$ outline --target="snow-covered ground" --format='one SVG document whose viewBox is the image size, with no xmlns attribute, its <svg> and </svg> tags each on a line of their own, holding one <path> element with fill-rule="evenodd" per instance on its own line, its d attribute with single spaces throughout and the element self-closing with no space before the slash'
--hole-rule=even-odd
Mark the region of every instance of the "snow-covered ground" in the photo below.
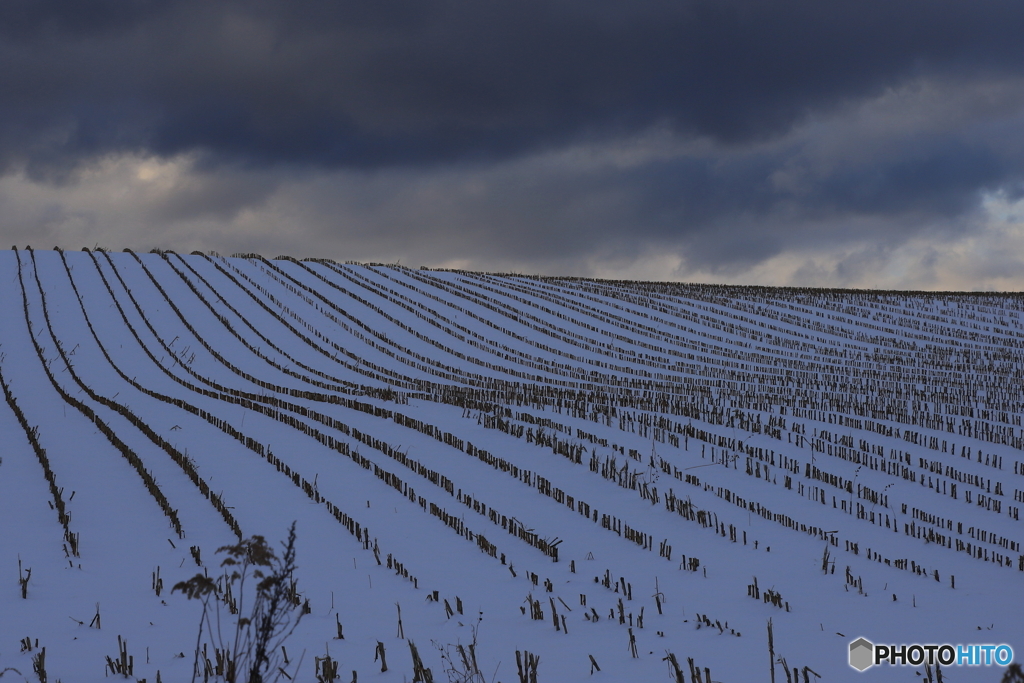
<svg viewBox="0 0 1024 683">
<path fill-rule="evenodd" d="M 298 680 L 315 681 L 314 660 L 330 653 L 344 681 L 413 681 L 412 641 L 437 682 L 448 680 L 439 648 L 473 641 L 485 681 L 518 682 L 516 652 L 538 655 L 537 681 L 675 681 L 670 652 L 688 681 L 739 683 L 772 680 L 767 624 L 772 623 L 775 681 L 920 680 L 935 668 L 878 666 L 859 674 L 848 665 L 849 643 L 861 636 L 875 643 L 1008 644 L 1024 657 L 1024 555 L 1018 509 L 1024 504 L 1021 299 L 1013 296 L 750 288 L 493 275 L 307 260 L 21 250 L 0 252 L 0 372 L 9 392 L 0 408 L 0 667 L 5 678 L 30 680 L 43 647 L 48 680 L 95 681 L 108 676 L 122 637 L 138 680 L 191 681 L 201 606 L 169 588 L 199 572 L 220 575 L 218 548 L 260 534 L 277 546 L 296 521 L 299 595 L 310 610 L 286 644 Z M 942 666 L 945 681 L 998 681 L 1005 666 Z M 388 672 L 375 659 L 380 642 L 386 651 Z"/>
</svg>

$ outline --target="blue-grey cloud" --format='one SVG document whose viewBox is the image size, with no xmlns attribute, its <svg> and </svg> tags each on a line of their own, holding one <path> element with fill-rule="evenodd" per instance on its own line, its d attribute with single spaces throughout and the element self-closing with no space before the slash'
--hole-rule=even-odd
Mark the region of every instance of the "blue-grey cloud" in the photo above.
<svg viewBox="0 0 1024 683">
<path fill-rule="evenodd" d="M 311 1 L 255 0 L 12 0 L 0 4 L 0 175 L 19 174 L 54 191 L 35 209 L 28 198 L 0 196 L 4 235 L 62 234 L 60 225 L 78 225 L 92 236 L 120 209 L 152 234 L 181 225 L 190 242 L 256 248 L 270 220 L 307 221 L 281 230 L 274 245 L 306 235 L 291 251 L 301 253 L 332 239 L 371 254 L 416 251 L 424 260 L 459 259 L 467 263 L 575 264 L 636 258 L 652 249 L 674 251 L 709 271 L 736 272 L 797 248 L 840 249 L 855 243 L 875 245 L 841 261 L 850 272 L 923 235 L 948 240 L 975 230 L 981 200 L 996 195 L 1011 200 L 1024 194 L 1024 59 L 1024 5 L 1006 0 L 862 0 L 814 1 L 696 0 L 623 3 L 606 0 L 524 0 L 461 4 L 449 0 Z M 118 158 L 167 160 L 186 170 L 159 191 L 127 182 L 136 194 L 103 204 L 98 184 L 82 186 L 83 173 Z M 214 234 L 244 225 L 264 226 L 237 239 Z"/>
<path fill-rule="evenodd" d="M 706 135 L 734 145 L 783 133 L 807 115 L 925 74 L 1020 74 L 1024 52 L 1016 28 L 1024 24 L 1024 5 L 1005 1 L 841 0 L 836 2 L 727 0 L 621 3 L 602 0 L 519 0 L 460 4 L 448 0 L 357 2 L 352 0 L 236 2 L 221 0 L 35 2 L 14 0 L 0 7 L 0 128 L 4 154 L 43 167 L 109 151 L 206 152 L 214 159 L 362 167 L 501 157 L 596 136 L 620 135 L 662 122 L 685 134 Z"/>
</svg>

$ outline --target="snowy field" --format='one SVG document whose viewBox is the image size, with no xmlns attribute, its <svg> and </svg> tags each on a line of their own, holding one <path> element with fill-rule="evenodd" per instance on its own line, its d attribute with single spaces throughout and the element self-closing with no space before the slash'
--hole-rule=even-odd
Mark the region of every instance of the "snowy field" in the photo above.
<svg viewBox="0 0 1024 683">
<path fill-rule="evenodd" d="M 195 659 L 202 604 L 170 589 L 197 574 L 222 575 L 220 548 L 260 534 L 277 550 L 295 521 L 297 565 L 293 601 L 300 622 L 288 641 L 284 672 L 295 681 L 327 680 L 324 656 L 338 664 L 337 681 L 401 682 L 425 679 L 514 683 L 634 682 L 936 681 L 936 667 L 879 665 L 860 674 L 848 665 L 849 643 L 1009 644 L 1024 659 L 1024 556 L 1019 509 L 1024 503 L 1021 297 L 1012 295 L 780 289 L 543 278 L 260 257 L 21 250 L 0 252 L 0 555 L 0 668 L 3 679 L 73 683 L 120 677 L 150 681 L 218 680 L 213 643 Z M 1000 681 L 1006 666 L 941 666 L 944 682 Z M 454 645 L 470 643 L 480 675 L 469 677 Z M 219 616 L 226 633 L 237 618 L 223 604 Z"/>
</svg>

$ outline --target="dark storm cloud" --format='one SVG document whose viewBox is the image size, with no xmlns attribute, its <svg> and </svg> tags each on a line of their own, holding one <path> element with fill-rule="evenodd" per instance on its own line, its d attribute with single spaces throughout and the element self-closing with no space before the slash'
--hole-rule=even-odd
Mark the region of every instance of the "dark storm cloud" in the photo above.
<svg viewBox="0 0 1024 683">
<path fill-rule="evenodd" d="M 470 3 L 447 0 L 249 0 L 8 0 L 0 3 L 0 181 L 25 173 L 0 199 L 3 234 L 73 235 L 86 244 L 107 225 L 120 243 L 143 221 L 152 236 L 166 230 L 197 248 L 256 250 L 262 238 L 279 250 L 295 238 L 293 251 L 359 244 L 362 255 L 417 252 L 426 260 L 462 259 L 469 263 L 555 263 L 567 273 L 588 260 L 624 261 L 654 250 L 679 252 L 706 269 L 734 272 L 790 250 L 836 248 L 857 241 L 874 245 L 839 264 L 851 272 L 920 235 L 954 237 L 975 229 L 983 196 L 1020 197 L 1024 192 L 1024 4 L 1016 0 L 656 0 L 629 3 L 607 0 L 504 0 Z M 164 160 L 174 168 L 168 180 L 139 180 L 121 160 Z M 275 221 L 295 221 L 294 235 L 274 229 Z"/>
<path fill-rule="evenodd" d="M 823 247 L 855 239 L 889 243 L 903 240 L 929 226 L 934 231 L 966 230 L 968 225 L 957 219 L 977 209 L 980 188 L 995 188 L 1007 181 L 1024 178 L 1024 158 L 998 127 L 969 134 L 961 131 L 907 138 L 889 134 L 876 139 L 838 124 L 817 133 L 825 138 L 800 138 L 751 150 L 674 156 L 628 168 L 546 175 L 541 171 L 525 171 L 515 179 L 499 182 L 478 201 L 489 203 L 485 209 L 467 200 L 476 210 L 478 225 L 487 224 L 486 216 L 501 216 L 492 234 L 481 244 L 535 258 L 542 252 L 583 253 L 596 243 L 637 250 L 644 241 L 684 247 L 688 253 L 710 265 L 747 265 L 795 247 Z M 859 146 L 860 159 L 843 158 L 839 163 L 825 151 L 828 168 L 816 167 L 815 147 L 829 147 L 830 138 L 846 137 L 845 143 Z M 779 170 L 788 170 L 797 179 L 779 180 Z"/>
<path fill-rule="evenodd" d="M 595 136 L 617 135 L 664 121 L 685 134 L 706 135 L 735 145 L 783 132 L 808 113 L 871 94 L 912 76 L 936 72 L 1019 73 L 1024 52 L 1017 29 L 1024 24 L 1024 6 L 1018 2 L 890 0 L 760 2 L 720 0 L 626 3 L 597 0 L 483 2 L 388 0 L 373 2 L 88 1 L 34 2 L 13 0 L 0 5 L 0 120 L 4 156 L 43 167 L 109 151 L 144 150 L 168 155 L 199 148 L 215 159 L 360 167 L 500 157 Z"/>
<path fill-rule="evenodd" d="M 720 146 L 682 143 L 670 133 L 651 134 L 627 142 L 592 144 L 497 164 L 458 164 L 436 169 L 401 169 L 347 177 L 289 197 L 288 204 L 304 207 L 301 223 L 323 226 L 323 233 L 335 236 L 347 259 L 375 253 L 408 256 L 435 263 L 458 257 L 491 269 L 496 264 L 533 264 L 545 272 L 580 272 L 580 264 L 596 258 L 626 262 L 650 253 L 678 253 L 707 270 L 735 272 L 782 253 L 802 249 L 823 250 L 859 242 L 874 243 L 876 255 L 922 234 L 941 240 L 955 239 L 976 228 L 981 188 L 994 188 L 1024 174 L 1021 136 L 1010 135 L 1021 120 L 963 126 L 962 120 L 975 115 L 961 106 L 979 99 L 979 90 L 948 85 L 928 93 L 903 94 L 896 107 L 908 120 L 892 123 L 892 106 L 874 104 L 774 140 L 723 151 Z M 923 110 L 936 119 L 929 128 L 914 122 Z M 938 96 L 947 106 L 934 106 Z"/>
</svg>

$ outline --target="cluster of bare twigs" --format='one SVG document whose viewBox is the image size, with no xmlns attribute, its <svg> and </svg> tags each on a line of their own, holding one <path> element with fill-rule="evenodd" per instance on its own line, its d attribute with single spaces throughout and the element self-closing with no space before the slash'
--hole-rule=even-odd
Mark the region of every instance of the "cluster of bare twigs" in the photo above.
<svg viewBox="0 0 1024 683">
<path fill-rule="evenodd" d="M 211 680 L 227 683 L 270 683 L 281 678 L 295 678 L 287 672 L 291 664 L 283 645 L 301 621 L 303 614 L 295 588 L 296 555 L 295 550 L 296 530 L 293 522 L 279 558 L 261 535 L 255 535 L 236 544 L 219 548 L 217 552 L 227 554 L 220 566 L 229 568 L 218 582 L 203 573 L 175 585 L 171 592 L 180 591 L 190 599 L 200 599 L 203 604 L 195 650 L 193 682 L 201 675 L 204 682 Z M 222 602 L 232 613 L 240 615 L 235 621 L 233 629 L 224 627 L 221 611 Z M 246 591 L 249 580 L 259 580 L 253 591 Z M 250 608 L 246 610 L 247 592 L 252 592 Z M 296 672 L 301 664 L 301 658 L 293 665 Z M 209 647 L 214 649 L 210 660 Z"/>
</svg>

